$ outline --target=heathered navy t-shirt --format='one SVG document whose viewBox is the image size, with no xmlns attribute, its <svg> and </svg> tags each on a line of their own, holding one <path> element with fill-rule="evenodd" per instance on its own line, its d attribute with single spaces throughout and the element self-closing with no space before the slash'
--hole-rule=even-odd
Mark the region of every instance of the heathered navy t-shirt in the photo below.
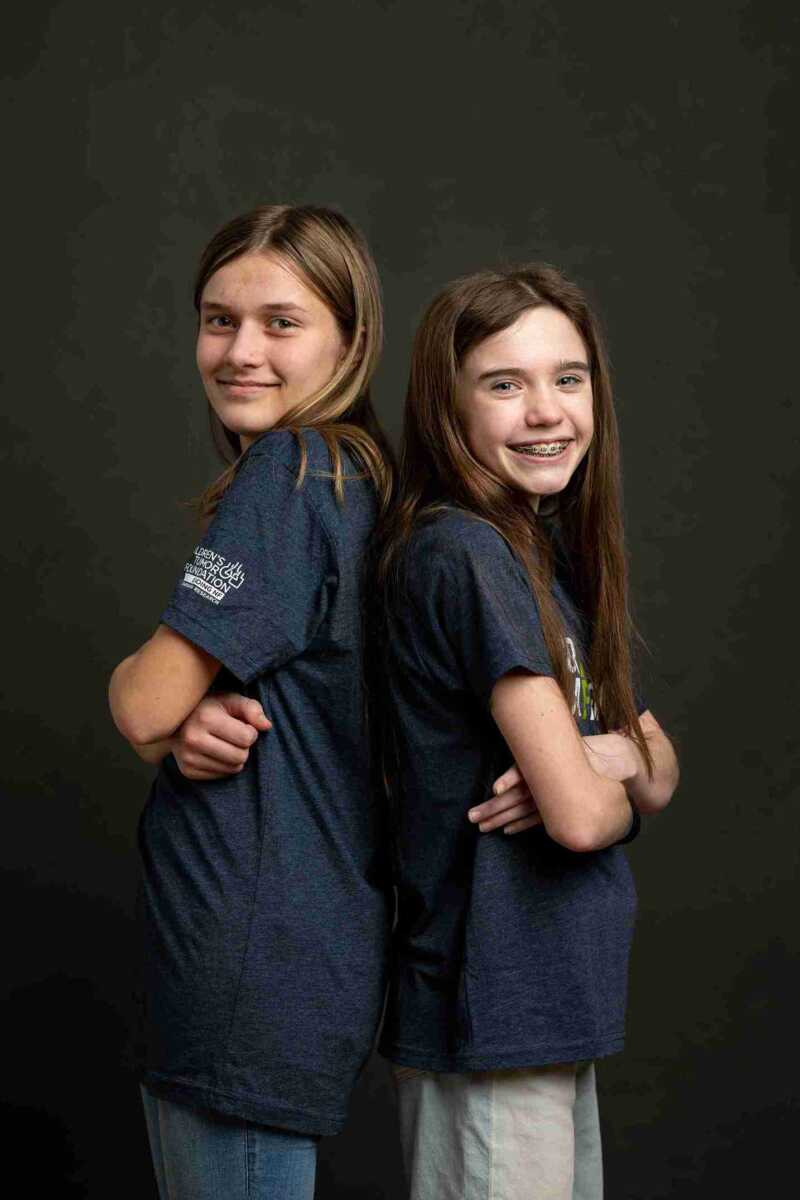
<svg viewBox="0 0 800 1200">
<path fill-rule="evenodd" d="M 541 825 L 510 837 L 499 830 L 483 834 L 467 818 L 468 809 L 490 798 L 493 781 L 512 763 L 512 756 L 488 709 L 494 683 L 514 668 L 553 676 L 531 585 L 520 562 L 494 528 L 465 512 L 451 508 L 415 529 L 404 554 L 406 588 L 393 605 L 388 638 L 388 686 L 399 761 L 396 782 L 396 864 L 399 900 L 387 1011 L 379 1050 L 395 1063 L 445 1072 L 521 1067 L 597 1058 L 622 1048 L 628 957 L 636 904 L 634 886 L 623 848 L 617 845 L 590 853 L 571 852 L 550 838 Z M 558 576 L 552 588 L 567 630 L 567 655 L 574 681 L 574 715 L 582 736 L 601 732 L 585 664 L 586 629 Z"/>
<path fill-rule="evenodd" d="M 139 837 L 144 870 L 140 898 L 145 937 L 144 1080 L 155 1092 L 190 1105 L 310 1134 L 333 1134 L 343 1126 L 350 1089 L 372 1046 L 383 1000 L 389 915 L 384 866 L 383 812 L 368 787 L 368 758 L 362 716 L 361 568 L 364 545 L 376 518 L 375 492 L 370 480 L 346 480 L 344 506 L 334 496 L 329 453 L 319 433 L 305 430 L 309 466 L 302 486 L 296 487 L 301 453 L 292 432 L 270 431 L 253 443 L 201 542 L 192 552 L 161 620 L 223 663 L 217 686 L 258 698 L 274 726 L 258 737 L 241 774 L 205 783 L 184 778 L 171 755 L 163 761 L 141 819 Z M 345 473 L 356 474 L 357 466 L 343 453 Z"/>
</svg>

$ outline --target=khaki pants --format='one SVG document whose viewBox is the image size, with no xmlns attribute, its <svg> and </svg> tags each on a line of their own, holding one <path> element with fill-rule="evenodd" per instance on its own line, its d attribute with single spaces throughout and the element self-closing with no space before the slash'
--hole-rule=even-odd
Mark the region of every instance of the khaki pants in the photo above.
<svg viewBox="0 0 800 1200">
<path fill-rule="evenodd" d="M 593 1062 L 470 1073 L 439 1073 L 395 1066 L 394 1071 L 404 1163 L 409 1185 L 409 1200 L 602 1200 L 603 1190 L 601 1143 Z"/>
</svg>

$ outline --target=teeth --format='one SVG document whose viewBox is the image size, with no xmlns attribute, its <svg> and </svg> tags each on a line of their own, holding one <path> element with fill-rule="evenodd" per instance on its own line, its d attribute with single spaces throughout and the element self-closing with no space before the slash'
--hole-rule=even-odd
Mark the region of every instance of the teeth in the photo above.
<svg viewBox="0 0 800 1200">
<path fill-rule="evenodd" d="M 552 457 L 561 453 L 568 444 L 568 441 L 559 441 L 561 442 L 543 443 L 535 445 L 521 446 L 517 446 L 513 448 L 516 452 L 536 457 Z"/>
</svg>

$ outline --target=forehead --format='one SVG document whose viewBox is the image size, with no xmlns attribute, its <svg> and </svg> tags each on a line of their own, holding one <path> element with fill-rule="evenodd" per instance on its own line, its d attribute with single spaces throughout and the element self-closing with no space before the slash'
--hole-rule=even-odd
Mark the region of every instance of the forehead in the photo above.
<svg viewBox="0 0 800 1200">
<path fill-rule="evenodd" d="M 588 360 L 588 349 L 573 322 L 560 310 L 550 306 L 542 305 L 536 308 L 527 310 L 509 327 L 485 339 L 472 348 L 465 357 L 462 367 L 471 373 L 479 374 L 496 366 L 505 367 L 515 366 L 527 370 L 547 369 L 561 362 L 583 359 Z"/>
<path fill-rule="evenodd" d="M 245 307 L 258 307 L 265 304 L 284 303 L 298 305 L 312 312 L 325 307 L 313 291 L 279 254 L 268 251 L 244 254 L 225 264 L 212 275 L 204 287 L 201 300 L 205 303 L 235 304 Z"/>
</svg>

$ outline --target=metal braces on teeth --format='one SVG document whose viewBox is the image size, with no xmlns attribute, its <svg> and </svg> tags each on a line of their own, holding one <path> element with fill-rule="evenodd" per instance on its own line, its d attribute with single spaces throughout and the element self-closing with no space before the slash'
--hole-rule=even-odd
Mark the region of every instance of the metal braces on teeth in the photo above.
<svg viewBox="0 0 800 1200">
<path fill-rule="evenodd" d="M 547 457 L 553 457 L 560 453 L 565 448 L 568 443 L 564 440 L 563 442 L 551 443 L 541 450 L 531 446 L 521 446 L 515 448 L 516 452 L 524 453 L 530 456 Z"/>
</svg>

